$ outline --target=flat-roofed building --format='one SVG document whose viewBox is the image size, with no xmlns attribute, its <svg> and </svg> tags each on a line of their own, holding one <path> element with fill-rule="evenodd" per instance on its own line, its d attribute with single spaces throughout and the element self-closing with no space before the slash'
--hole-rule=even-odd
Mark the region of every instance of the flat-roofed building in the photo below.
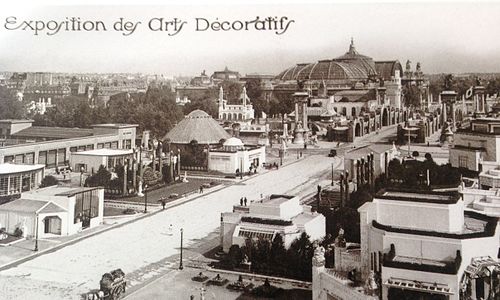
<svg viewBox="0 0 500 300">
<path fill-rule="evenodd" d="M 233 206 L 233 212 L 221 213 L 221 227 L 220 231 L 222 248 L 226 253 L 233 244 L 244 246 L 246 239 L 254 239 L 263 238 L 272 241 L 278 233 L 283 237 L 285 247 L 289 247 L 294 240 L 299 237 L 304 232 L 308 234 L 312 240 L 319 240 L 325 236 L 325 217 L 321 214 L 311 211 L 311 206 L 301 205 L 298 197 L 286 195 L 271 195 L 267 197 L 250 203 L 246 206 Z"/>
<path fill-rule="evenodd" d="M 102 164 L 107 170 L 114 171 L 115 167 L 120 165 L 124 166 L 126 159 L 132 159 L 133 155 L 133 151 L 130 149 L 96 149 L 85 151 L 72 153 L 70 160 L 70 165 L 74 170 L 78 171 L 83 169 L 86 172 L 91 172 L 93 173 L 97 171 Z"/>
<path fill-rule="evenodd" d="M 373 202 L 368 202 L 358 209 L 360 213 L 361 241 L 361 257 L 362 273 L 365 279 L 371 271 L 377 273 L 381 279 L 383 300 L 416 298 L 421 299 L 463 299 L 464 295 L 470 295 L 471 299 L 486 299 L 494 290 L 500 271 L 498 259 L 500 232 L 497 227 L 497 218 L 490 217 L 465 209 L 465 203 L 457 192 L 440 193 L 436 192 L 418 192 L 395 190 L 382 190 L 374 197 Z"/>
<path fill-rule="evenodd" d="M 25 191 L 29 191 L 38 187 L 44 175 L 44 165 L 38 164 L 30 165 L 26 165 L 6 163 L 2 163 L 0 166 L 0 204 L 2 204 L 2 198 L 9 196 L 18 195 Z"/>
<path fill-rule="evenodd" d="M 225 141 L 222 147 L 211 149 L 208 153 L 208 170 L 221 172 L 224 173 L 239 173 L 236 171 L 245 172 L 252 171 L 258 169 L 262 164 L 266 162 L 265 150 L 265 146 L 255 145 L 244 145 L 240 139 L 233 137 Z"/>
<path fill-rule="evenodd" d="M 495 165 L 500 164 L 500 119 L 496 118 L 480 118 L 472 120 L 469 127 L 457 130 L 454 134 L 453 139 L 454 139 L 453 146 L 449 151 L 449 156 L 450 162 L 453 167 L 462 168 L 478 172 L 482 171 L 481 165 L 485 162 L 491 162 Z"/>
<path fill-rule="evenodd" d="M 104 190 L 97 187 L 93 188 L 52 186 L 28 192 L 22 194 L 20 199 L 14 200 L 0 206 L 0 223 L 6 228 L 7 232 L 13 233 L 17 227 L 22 230 L 24 235 L 29 238 L 35 238 L 37 229 L 39 238 L 71 235 L 85 229 L 97 226 L 103 222 Z"/>
<path fill-rule="evenodd" d="M 68 166 L 69 164 L 71 153 L 99 149 L 133 149 L 135 146 L 137 125 L 133 124 L 101 124 L 93 125 L 91 129 L 72 128 L 52 127 L 32 126 L 32 120 L 0 120 L 0 136 L 3 134 L 4 139 L 0 141 L 0 163 L 4 163 L 9 162 L 19 164 L 41 164 L 50 169 L 59 166 Z"/>
</svg>

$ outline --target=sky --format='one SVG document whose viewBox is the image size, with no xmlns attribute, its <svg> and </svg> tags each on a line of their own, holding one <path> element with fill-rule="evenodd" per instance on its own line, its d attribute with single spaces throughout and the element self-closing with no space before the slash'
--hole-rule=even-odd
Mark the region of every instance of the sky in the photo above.
<svg viewBox="0 0 500 300">
<path fill-rule="evenodd" d="M 421 2 L 412 4 L 359 2 L 353 4 L 342 2 L 333 3 L 319 2 L 315 3 L 278 1 L 271 4 L 250 4 L 240 1 L 233 5 L 218 1 L 209 5 L 172 3 L 167 5 L 60 5 L 56 3 L 6 6 L 0 3 L 0 71 L 32 71 L 89 73 L 136 72 L 168 75 L 196 75 L 205 69 L 208 74 L 226 67 L 244 74 L 255 73 L 276 74 L 294 64 L 334 58 L 345 53 L 352 37 L 358 52 L 378 60 L 398 60 L 404 65 L 409 58 L 413 67 L 420 61 L 424 73 L 500 72 L 500 40 L 498 33 L 500 26 L 500 3 L 490 2 L 439 3 Z M 283 34 L 276 34 L 274 30 L 257 31 L 251 24 L 248 31 L 196 31 L 196 18 L 206 19 L 212 24 L 216 21 L 252 21 L 258 16 L 261 20 L 268 17 L 287 18 L 294 21 Z M 62 22 L 66 18 L 77 17 L 81 20 L 102 21 L 107 31 L 61 31 L 52 35 L 47 35 L 50 30 L 40 30 L 37 35 L 27 27 L 23 30 L 22 21 L 38 21 L 39 26 L 49 26 L 48 21 Z M 151 31 L 147 23 L 154 18 L 170 21 L 174 18 L 187 22 L 177 35 L 169 36 L 170 31 Z M 129 36 L 113 29 L 113 24 L 121 18 L 133 22 L 141 22 Z"/>
</svg>

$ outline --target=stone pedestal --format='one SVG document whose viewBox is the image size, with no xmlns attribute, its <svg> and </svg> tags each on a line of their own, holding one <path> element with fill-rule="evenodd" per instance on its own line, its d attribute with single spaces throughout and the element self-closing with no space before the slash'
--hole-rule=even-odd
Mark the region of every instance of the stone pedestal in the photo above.
<svg viewBox="0 0 500 300">
<path fill-rule="evenodd" d="M 305 140 L 305 130 L 301 128 L 299 128 L 295 130 L 294 134 L 294 138 L 293 143 L 296 144 L 304 144 Z"/>
</svg>

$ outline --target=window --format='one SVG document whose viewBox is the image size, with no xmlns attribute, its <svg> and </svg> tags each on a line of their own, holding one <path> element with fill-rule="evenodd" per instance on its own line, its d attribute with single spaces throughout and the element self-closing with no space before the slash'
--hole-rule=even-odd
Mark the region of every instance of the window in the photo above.
<svg viewBox="0 0 500 300">
<path fill-rule="evenodd" d="M 56 162 L 57 150 L 49 150 L 48 152 L 46 165 L 48 168 L 52 168 L 56 166 Z"/>
<path fill-rule="evenodd" d="M 74 223 L 82 222 L 83 219 L 88 218 L 93 218 L 98 216 L 99 212 L 99 199 L 98 190 L 94 189 L 89 191 L 83 192 L 76 195 L 76 198 L 74 212 Z"/>
<path fill-rule="evenodd" d="M 468 166 L 468 157 L 466 156 L 459 156 L 459 168 L 467 168 Z"/>
<path fill-rule="evenodd" d="M 47 163 L 47 151 L 41 151 L 39 152 L 39 156 L 38 163 L 40 164 L 42 164 L 46 165 Z"/>
<path fill-rule="evenodd" d="M 97 145 L 97 149 L 101 149 L 104 148 L 104 144 L 102 143 L 98 143 Z"/>
<path fill-rule="evenodd" d="M 62 148 L 57 150 L 57 158 L 58 166 L 62 166 L 66 165 L 66 149 Z"/>
<path fill-rule="evenodd" d="M 25 154 L 25 157 L 24 162 L 27 164 L 34 164 L 34 159 L 35 153 L 32 152 L 30 153 Z"/>
<path fill-rule="evenodd" d="M 79 148 L 75 147 L 70 147 L 70 152 L 77 152 L 77 149 Z"/>
</svg>

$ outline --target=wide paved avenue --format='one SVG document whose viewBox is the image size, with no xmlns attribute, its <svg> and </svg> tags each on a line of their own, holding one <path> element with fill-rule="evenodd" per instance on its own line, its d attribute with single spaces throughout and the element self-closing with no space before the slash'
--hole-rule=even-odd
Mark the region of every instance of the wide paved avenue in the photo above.
<svg viewBox="0 0 500 300">
<path fill-rule="evenodd" d="M 256 199 L 262 194 L 285 193 L 299 186 L 315 177 L 328 171 L 334 161 L 336 167 L 341 164 L 340 158 L 332 159 L 322 155 L 316 155 L 305 158 L 300 161 L 231 186 L 220 191 L 205 195 L 194 200 L 129 224 L 89 238 L 51 253 L 40 256 L 10 269 L 0 272 L 0 299 L 79 299 L 80 295 L 98 287 L 100 278 L 102 274 L 116 268 L 122 268 L 125 273 L 136 272 L 179 252 L 180 228 L 184 228 L 184 243 L 187 247 L 217 229 L 220 224 L 220 212 L 232 211 L 232 206 L 239 202 L 240 197 L 247 197 L 249 201 Z M 316 186 L 304 185 L 304 189 L 316 190 Z M 169 224 L 173 225 L 172 235 L 169 230 Z M 147 279 L 146 273 L 143 280 Z"/>
</svg>

